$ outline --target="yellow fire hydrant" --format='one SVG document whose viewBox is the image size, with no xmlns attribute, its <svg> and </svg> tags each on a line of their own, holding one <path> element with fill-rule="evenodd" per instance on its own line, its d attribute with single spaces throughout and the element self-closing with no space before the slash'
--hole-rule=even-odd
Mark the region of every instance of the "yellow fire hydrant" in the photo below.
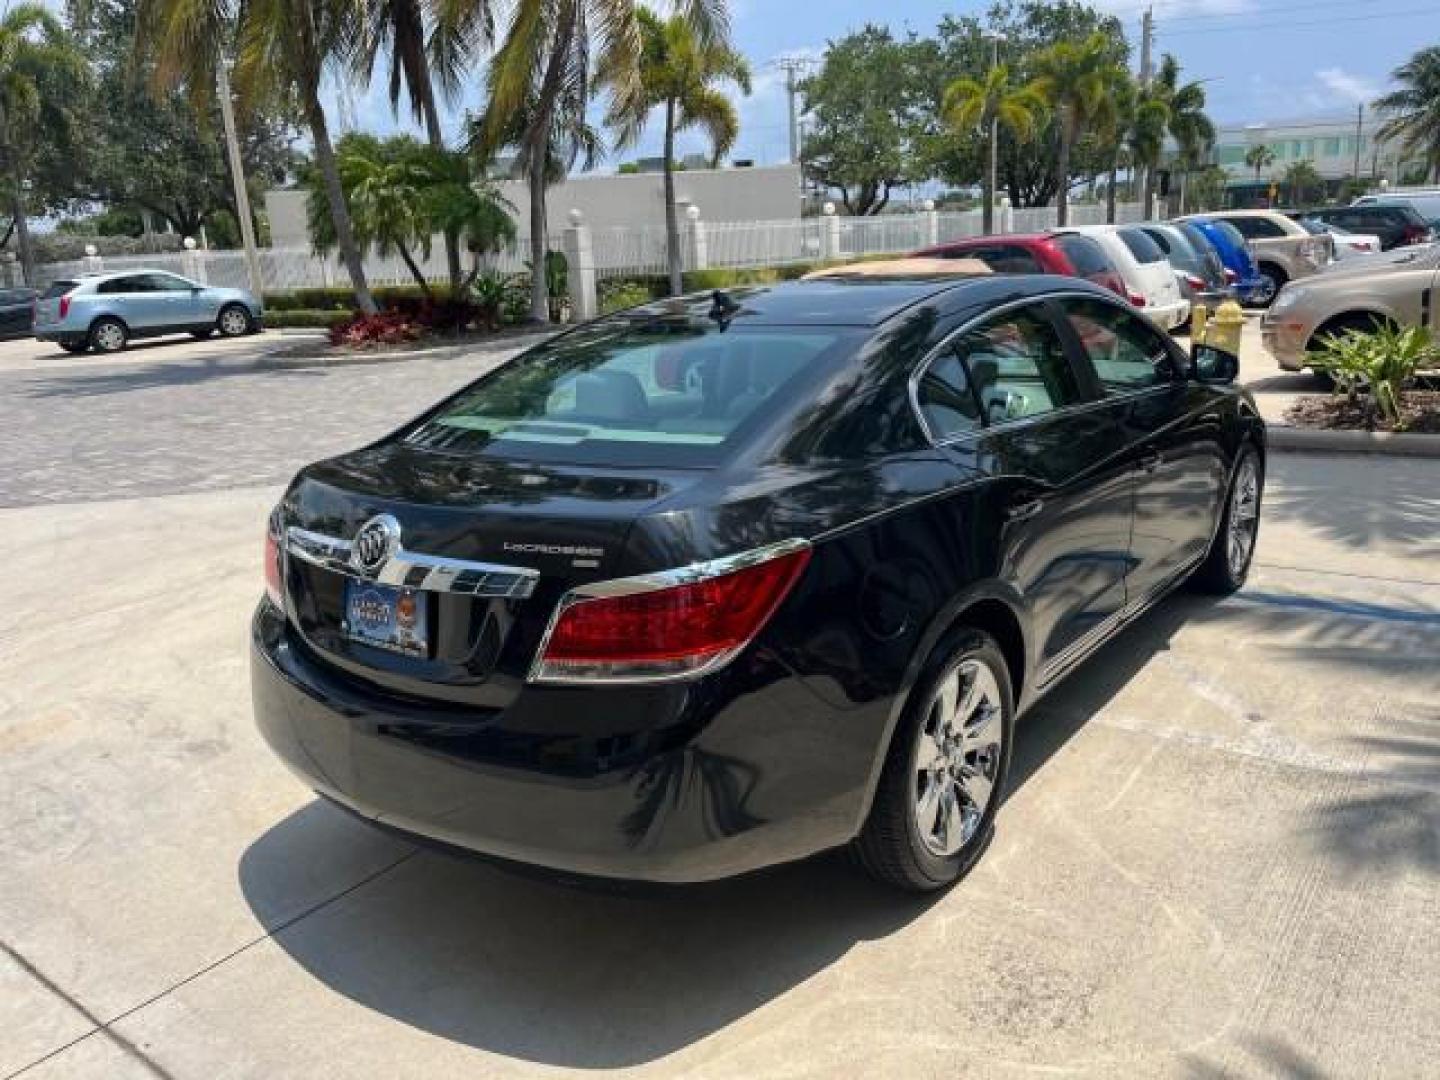
<svg viewBox="0 0 1440 1080">
<path fill-rule="evenodd" d="M 1233 300 L 1226 300 L 1219 305 L 1205 332 L 1204 343 L 1218 349 L 1236 356 L 1240 353 L 1241 336 L 1244 324 L 1244 315 L 1240 305 Z"/>
<path fill-rule="evenodd" d="M 1208 313 L 1204 304 L 1197 303 L 1192 306 L 1190 336 L 1193 345 L 1204 344 Z"/>
</svg>

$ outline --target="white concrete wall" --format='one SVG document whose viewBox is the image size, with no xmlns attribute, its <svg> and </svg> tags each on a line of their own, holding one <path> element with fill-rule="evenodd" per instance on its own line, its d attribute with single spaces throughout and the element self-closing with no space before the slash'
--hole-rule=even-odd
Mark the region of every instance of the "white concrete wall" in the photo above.
<svg viewBox="0 0 1440 1080">
<path fill-rule="evenodd" d="M 783 165 L 757 168 L 683 171 L 676 174 L 677 200 L 681 206 L 698 205 L 706 222 L 789 220 L 801 215 L 799 166 Z M 550 189 L 547 200 L 549 234 L 558 237 L 568 223 L 569 210 L 579 209 L 592 229 L 624 227 L 663 230 L 663 175 L 577 175 Z M 265 198 L 274 248 L 309 246 L 303 191 L 269 191 Z M 515 206 L 517 226 L 522 234 L 528 231 L 528 197 L 525 183 L 507 180 L 500 189 Z"/>
</svg>

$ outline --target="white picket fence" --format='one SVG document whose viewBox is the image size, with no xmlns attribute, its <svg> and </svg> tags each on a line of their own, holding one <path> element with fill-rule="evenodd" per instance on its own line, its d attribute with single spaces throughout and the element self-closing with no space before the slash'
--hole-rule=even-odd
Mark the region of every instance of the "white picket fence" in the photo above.
<svg viewBox="0 0 1440 1080">
<path fill-rule="evenodd" d="M 682 223 L 686 268 L 763 268 L 814 261 L 827 256 L 842 258 L 910 252 L 933 242 L 943 243 L 982 234 L 982 214 L 980 210 L 838 218 L 838 248 L 826 251 L 826 229 L 835 227 L 822 217 L 771 221 Z M 113 257 L 38 265 L 38 286 L 87 273 L 148 269 L 167 270 L 218 286 L 248 287 L 248 276 L 243 253 L 234 249 Z M 597 278 L 664 274 L 666 267 L 665 230 L 657 226 L 591 229 L 591 240 Z M 259 258 L 266 291 L 276 292 L 309 287 L 344 287 L 349 278 L 337 255 L 321 256 L 305 248 L 261 249 Z M 404 285 L 414 280 L 401 258 L 369 255 L 364 264 L 371 285 Z M 1048 207 L 1006 210 L 1002 219 L 1011 232 L 1041 231 L 1055 226 L 1056 209 Z M 522 237 L 512 248 L 486 260 L 486 268 L 501 273 L 521 272 L 528 264 L 528 240 Z M 435 283 L 446 277 L 444 247 L 437 239 L 427 257 L 415 256 L 423 274 Z M 1105 205 L 1079 204 L 1070 206 L 1070 222 L 1078 226 L 1105 223 Z M 1122 223 L 1141 220 L 1139 204 L 1119 204 L 1116 219 Z M 549 237 L 551 249 L 564 250 L 563 236 Z"/>
</svg>

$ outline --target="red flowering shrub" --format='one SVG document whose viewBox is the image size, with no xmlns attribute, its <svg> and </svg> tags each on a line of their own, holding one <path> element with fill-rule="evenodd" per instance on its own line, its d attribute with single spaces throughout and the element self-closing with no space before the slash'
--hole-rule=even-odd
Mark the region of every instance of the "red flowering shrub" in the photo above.
<svg viewBox="0 0 1440 1080">
<path fill-rule="evenodd" d="M 329 335 L 330 343 L 335 346 L 362 347 L 399 344 L 417 340 L 425 335 L 426 329 L 416 318 L 399 311 L 385 311 L 374 315 L 359 314 L 331 328 Z"/>
<path fill-rule="evenodd" d="M 406 343 L 436 334 L 453 335 L 472 328 L 494 329 L 494 320 L 475 303 L 465 299 L 409 297 L 400 297 L 391 301 L 386 310 L 372 316 L 357 314 L 332 328 L 329 335 L 331 345 L 359 348 Z"/>
</svg>

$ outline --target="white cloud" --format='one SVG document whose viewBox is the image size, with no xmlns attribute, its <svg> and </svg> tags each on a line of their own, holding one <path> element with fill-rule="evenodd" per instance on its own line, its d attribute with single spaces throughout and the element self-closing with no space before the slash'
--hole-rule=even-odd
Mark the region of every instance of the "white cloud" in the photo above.
<svg viewBox="0 0 1440 1080">
<path fill-rule="evenodd" d="M 1346 71 L 1338 67 L 1318 70 L 1315 74 L 1316 79 L 1329 91 L 1332 97 L 1338 97 L 1349 103 L 1367 103 L 1379 95 L 1379 86 L 1369 79 Z"/>
</svg>

